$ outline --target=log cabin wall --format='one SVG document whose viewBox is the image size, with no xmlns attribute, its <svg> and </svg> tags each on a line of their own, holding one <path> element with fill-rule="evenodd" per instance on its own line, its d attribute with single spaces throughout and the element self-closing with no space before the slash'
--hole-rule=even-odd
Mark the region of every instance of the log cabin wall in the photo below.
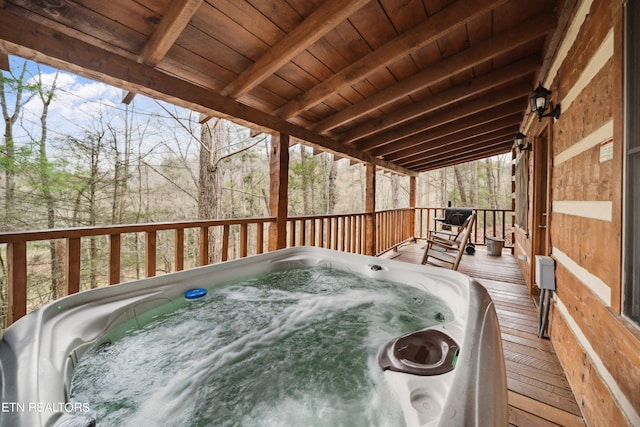
<svg viewBox="0 0 640 427">
<path fill-rule="evenodd" d="M 561 103 L 563 113 L 557 121 L 528 117 L 525 132 L 534 142 L 534 151 L 522 153 L 529 166 L 528 211 L 527 226 L 516 230 L 516 255 L 531 290 L 535 293 L 533 264 L 535 254 L 540 253 L 540 246 L 535 243 L 532 229 L 535 225 L 535 183 L 541 170 L 534 160 L 537 142 L 534 137 L 547 131 L 549 142 L 549 242 L 548 250 L 556 265 L 556 291 L 550 314 L 549 335 L 589 426 L 640 425 L 640 328 L 621 315 L 622 293 L 622 237 L 624 117 L 624 0 L 583 0 L 576 3 L 570 23 L 547 75 L 543 77 L 542 85 L 553 91 L 553 103 Z"/>
</svg>

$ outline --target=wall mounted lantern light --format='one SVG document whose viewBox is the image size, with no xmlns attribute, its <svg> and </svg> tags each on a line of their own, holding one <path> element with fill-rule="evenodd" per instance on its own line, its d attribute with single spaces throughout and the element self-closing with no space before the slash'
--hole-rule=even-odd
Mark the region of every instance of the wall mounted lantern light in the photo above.
<svg viewBox="0 0 640 427">
<path fill-rule="evenodd" d="M 549 98 L 552 92 L 543 87 L 540 84 L 529 97 L 531 108 L 537 115 L 540 122 L 543 117 L 552 117 L 557 120 L 561 113 L 561 108 L 559 103 L 554 108 L 553 103 L 550 103 Z M 547 113 L 545 113 L 549 104 L 551 111 Z"/>
<path fill-rule="evenodd" d="M 527 151 L 532 151 L 533 146 L 529 142 L 529 144 L 525 146 L 526 142 L 526 135 L 519 131 L 514 139 L 515 144 L 520 151 L 520 152 Z"/>
</svg>

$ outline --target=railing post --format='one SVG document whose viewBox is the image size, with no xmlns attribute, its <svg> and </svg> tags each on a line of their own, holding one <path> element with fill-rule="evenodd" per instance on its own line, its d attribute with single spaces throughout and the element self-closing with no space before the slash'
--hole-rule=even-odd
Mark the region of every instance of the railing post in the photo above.
<svg viewBox="0 0 640 427">
<path fill-rule="evenodd" d="M 120 283 L 121 265 L 121 234 L 113 234 L 109 236 L 109 258 L 108 281 L 109 285 Z"/>
<path fill-rule="evenodd" d="M 66 241 L 66 289 L 67 295 L 71 295 L 80 291 L 80 255 L 81 243 L 80 238 L 68 238 Z"/>
<path fill-rule="evenodd" d="M 7 327 L 25 315 L 27 310 L 27 261 L 26 242 L 18 242 L 14 243 L 8 243 L 7 249 L 8 277 L 8 300 Z"/>
</svg>

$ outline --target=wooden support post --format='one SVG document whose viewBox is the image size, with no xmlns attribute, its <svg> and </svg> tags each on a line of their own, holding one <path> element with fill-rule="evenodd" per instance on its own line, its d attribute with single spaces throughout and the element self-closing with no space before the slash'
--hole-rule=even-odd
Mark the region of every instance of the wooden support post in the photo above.
<svg viewBox="0 0 640 427">
<path fill-rule="evenodd" d="M 154 277 L 156 274 L 156 231 L 154 230 L 152 231 L 147 231 L 145 234 L 145 277 Z"/>
<path fill-rule="evenodd" d="M 416 186 L 417 180 L 416 176 L 410 176 L 409 179 L 410 188 L 409 191 L 409 206 L 412 211 L 409 217 L 408 232 L 407 236 L 413 236 L 414 242 L 419 234 L 416 230 L 416 198 L 417 194 Z"/>
<path fill-rule="evenodd" d="M 71 295 L 80 291 L 80 265 L 81 243 L 80 238 L 68 238 L 66 241 L 66 289 L 67 295 Z"/>
<path fill-rule="evenodd" d="M 109 262 L 108 281 L 109 285 L 120 283 L 121 265 L 121 234 L 114 234 L 109 236 Z"/>
<path fill-rule="evenodd" d="M 184 229 L 180 228 L 175 230 L 175 245 L 174 249 L 175 253 L 174 255 L 175 263 L 175 271 L 180 271 L 184 270 Z"/>
<path fill-rule="evenodd" d="M 288 179 L 289 157 L 288 146 L 289 148 L 289 135 L 283 134 L 277 136 L 273 135 L 271 139 L 270 164 L 270 197 L 269 201 L 270 215 L 276 217 L 276 222 L 269 225 L 269 238 L 268 247 L 269 251 L 286 248 L 286 232 L 288 212 Z"/>
<path fill-rule="evenodd" d="M 8 300 L 7 327 L 22 317 L 26 315 L 27 309 L 27 261 L 26 242 L 17 242 L 7 244 L 8 282 Z"/>
<path fill-rule="evenodd" d="M 376 249 L 375 199 L 376 189 L 376 166 L 372 163 L 366 163 L 366 184 L 365 207 L 366 218 L 365 233 L 365 255 L 375 255 Z"/>
</svg>

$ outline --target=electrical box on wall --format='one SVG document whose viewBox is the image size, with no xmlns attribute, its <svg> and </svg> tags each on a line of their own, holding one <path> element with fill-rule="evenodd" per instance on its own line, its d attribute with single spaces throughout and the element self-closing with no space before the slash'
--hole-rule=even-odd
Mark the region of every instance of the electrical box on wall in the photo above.
<svg viewBox="0 0 640 427">
<path fill-rule="evenodd" d="M 535 263 L 536 281 L 539 288 L 541 289 L 556 290 L 555 277 L 555 264 L 553 259 L 549 256 L 545 256 L 535 255 Z"/>
</svg>

